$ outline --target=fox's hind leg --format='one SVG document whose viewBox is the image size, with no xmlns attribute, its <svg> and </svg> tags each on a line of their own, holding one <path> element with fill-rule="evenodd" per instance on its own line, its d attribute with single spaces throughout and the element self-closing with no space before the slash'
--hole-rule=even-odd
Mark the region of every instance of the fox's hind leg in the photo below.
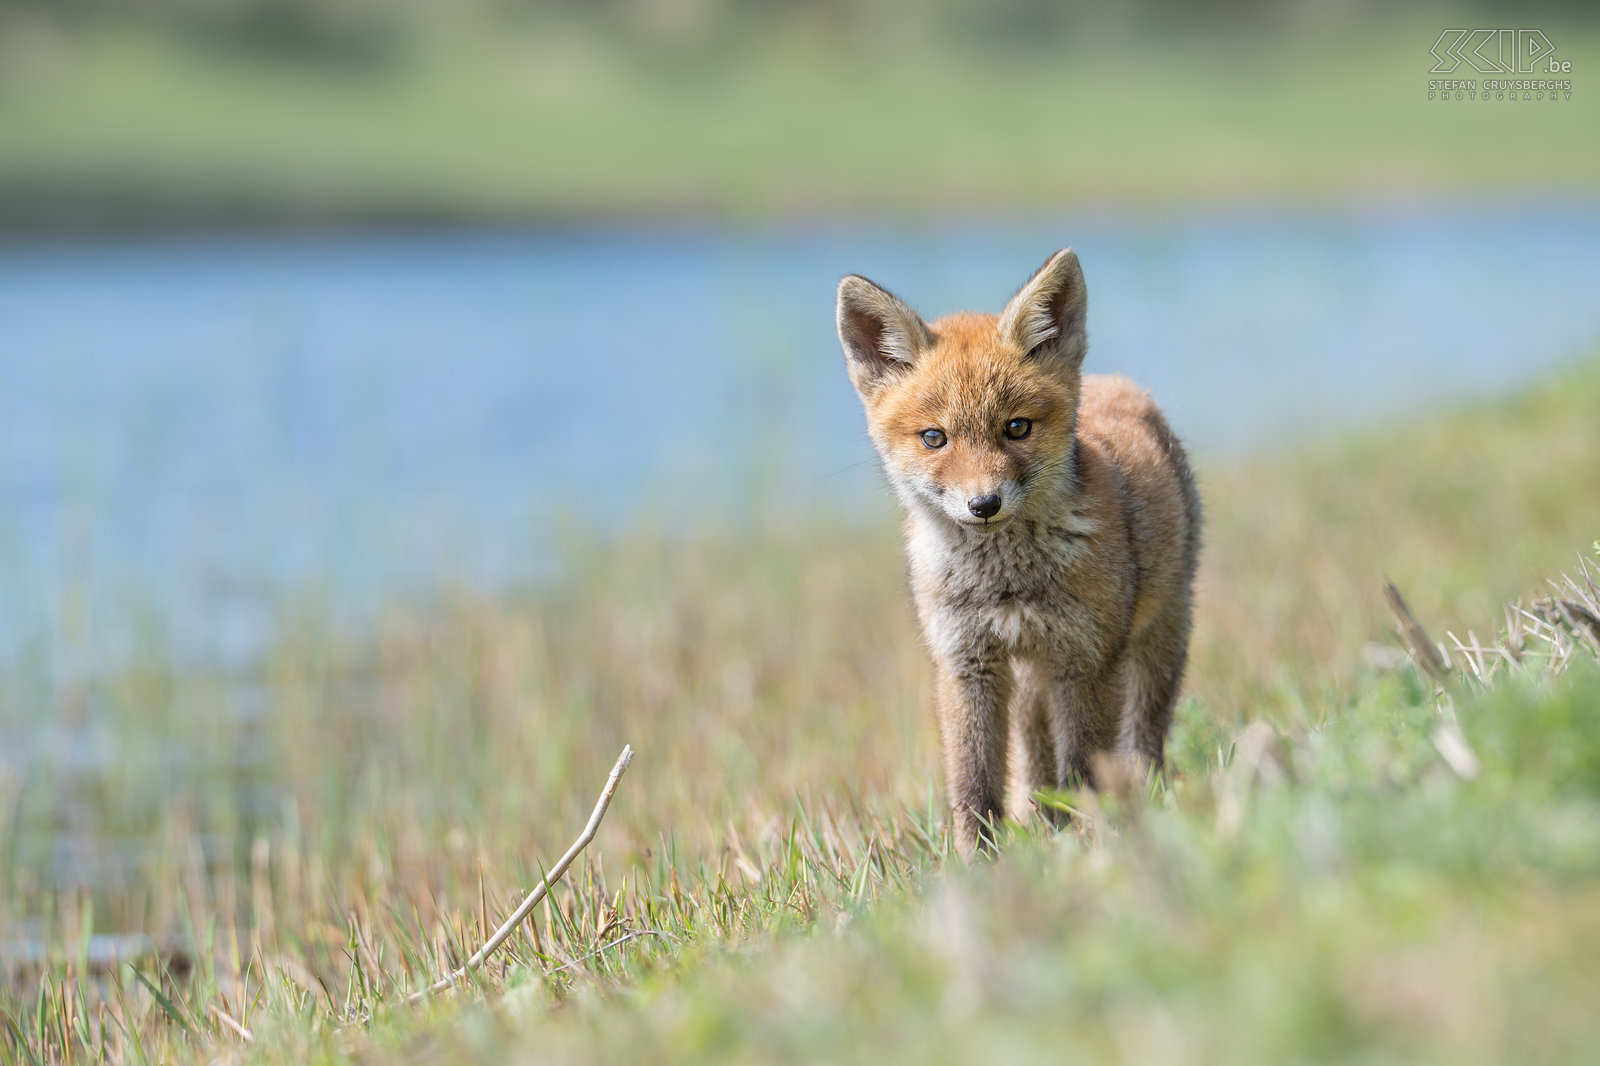
<svg viewBox="0 0 1600 1066">
<path fill-rule="evenodd" d="M 1125 658 L 1126 700 L 1123 723 L 1124 746 L 1159 770 L 1163 768 L 1165 744 L 1185 667 L 1190 629 L 1190 605 L 1186 597 L 1172 605 L 1145 626 L 1130 642 Z"/>
</svg>

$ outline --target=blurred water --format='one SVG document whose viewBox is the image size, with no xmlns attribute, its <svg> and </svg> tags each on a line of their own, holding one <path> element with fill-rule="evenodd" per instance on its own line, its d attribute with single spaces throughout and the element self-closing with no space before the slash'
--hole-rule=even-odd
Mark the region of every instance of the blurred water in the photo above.
<svg viewBox="0 0 1600 1066">
<path fill-rule="evenodd" d="M 890 514 L 833 332 L 833 286 L 844 271 L 867 273 L 932 315 L 963 307 L 996 309 L 1034 267 L 1063 242 L 1081 251 L 1091 294 L 1091 370 L 1125 370 L 1153 388 L 1199 456 L 1281 442 L 1516 385 L 1593 350 L 1600 334 L 1600 204 L 1561 207 L 1089 218 L 908 228 L 833 225 L 759 230 L 655 228 L 174 240 L 0 248 L 0 660 L 23 666 L 0 674 L 0 789 L 14 796 L 8 860 L 58 886 L 115 886 L 153 858 L 152 829 L 188 796 L 207 865 L 238 862 L 238 844 L 284 800 L 252 727 L 271 702 L 246 672 L 195 708 L 141 707 L 128 714 L 84 696 L 84 683 L 152 641 L 158 653 L 243 665 L 271 639 L 276 601 L 311 586 L 351 611 L 461 581 L 492 586 L 550 572 L 553 546 L 570 533 L 605 535 L 644 519 L 675 529 L 776 505 L 876 518 Z M 203 715 L 204 729 L 178 727 L 162 716 Z"/>
<path fill-rule="evenodd" d="M 876 514 L 889 512 L 833 333 L 833 288 L 840 273 L 862 272 L 904 295 L 928 316 L 963 307 L 995 309 L 1052 249 L 1070 242 L 1081 252 L 1091 295 L 1089 369 L 1126 371 L 1155 389 L 1182 435 L 1204 454 L 1306 436 L 1412 406 L 1510 387 L 1591 349 L 1600 334 L 1600 204 L 1054 220 L 909 228 L 842 224 L 766 229 L 660 228 L 164 240 L 0 249 L 0 647 L 71 600 L 113 605 L 131 589 L 168 610 L 199 609 L 209 640 L 250 646 L 251 619 L 211 608 L 231 590 L 318 584 L 358 603 L 455 580 L 490 584 L 542 571 L 558 529 L 614 529 L 648 512 L 666 524 L 707 521 L 768 502 Z"/>
</svg>

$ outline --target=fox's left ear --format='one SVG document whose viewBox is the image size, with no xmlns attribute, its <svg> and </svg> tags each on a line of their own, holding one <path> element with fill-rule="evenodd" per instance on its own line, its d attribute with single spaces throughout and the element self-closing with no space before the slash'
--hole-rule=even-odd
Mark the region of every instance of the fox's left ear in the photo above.
<svg viewBox="0 0 1600 1066">
<path fill-rule="evenodd" d="M 1086 348 L 1086 288 L 1078 257 L 1069 247 L 1053 254 L 1006 305 L 998 323 L 1000 336 L 1016 344 L 1029 359 L 1059 359 L 1075 370 L 1081 364 Z"/>
</svg>

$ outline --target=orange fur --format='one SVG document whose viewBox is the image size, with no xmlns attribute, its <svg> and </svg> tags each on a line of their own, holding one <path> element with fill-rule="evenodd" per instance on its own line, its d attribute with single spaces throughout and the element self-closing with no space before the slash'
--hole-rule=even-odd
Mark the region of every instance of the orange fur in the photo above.
<svg viewBox="0 0 1600 1066">
<path fill-rule="evenodd" d="M 1149 394 L 1122 377 L 1082 376 L 1087 296 L 1076 254 L 1063 249 L 1048 260 L 997 316 L 962 312 L 928 324 L 900 300 L 864 278 L 849 276 L 839 286 L 838 325 L 850 375 L 866 409 L 869 431 L 906 514 L 909 569 L 919 620 L 934 661 L 945 776 L 959 849 L 968 856 L 988 840 L 986 826 L 1002 816 L 1008 760 L 1013 756 L 1025 789 L 1094 786 L 1096 761 L 1116 751 L 1131 751 L 1159 767 L 1186 656 L 1200 524 L 1199 501 L 1183 449 Z"/>
</svg>

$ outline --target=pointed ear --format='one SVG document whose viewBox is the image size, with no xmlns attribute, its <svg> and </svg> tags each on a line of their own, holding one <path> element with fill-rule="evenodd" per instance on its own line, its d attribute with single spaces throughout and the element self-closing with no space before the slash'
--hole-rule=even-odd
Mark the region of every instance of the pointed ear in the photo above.
<svg viewBox="0 0 1600 1066">
<path fill-rule="evenodd" d="M 1060 359 L 1074 370 L 1081 364 L 1086 348 L 1086 289 L 1078 256 L 1069 248 L 1054 253 L 1007 304 L 1000 318 L 999 333 L 1023 351 L 1026 358 Z"/>
<path fill-rule="evenodd" d="M 849 375 L 859 394 L 867 398 L 890 377 L 913 366 L 919 356 L 932 342 L 931 331 L 918 314 L 897 297 L 862 276 L 848 275 L 840 281 L 837 297 L 837 331 L 846 356 Z"/>
</svg>

